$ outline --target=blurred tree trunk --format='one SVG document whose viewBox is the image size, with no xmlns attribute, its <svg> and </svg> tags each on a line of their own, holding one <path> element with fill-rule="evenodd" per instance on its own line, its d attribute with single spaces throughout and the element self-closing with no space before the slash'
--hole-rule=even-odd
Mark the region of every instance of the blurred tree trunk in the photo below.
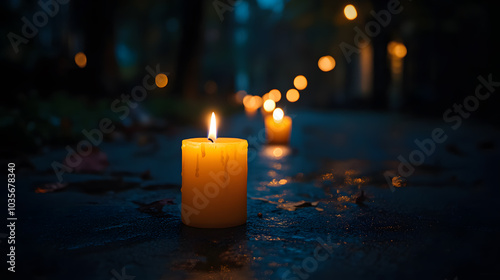
<svg viewBox="0 0 500 280">
<path fill-rule="evenodd" d="M 116 84 L 118 76 L 118 69 L 114 50 L 115 44 L 115 39 L 114 24 L 115 20 L 114 13 L 117 4 L 116 0 L 90 1 L 85 1 L 81 0 L 72 2 L 72 15 L 75 15 L 76 26 L 82 26 L 83 42 L 84 51 L 87 57 L 87 64 L 85 68 L 89 80 L 94 82 L 88 84 L 89 89 L 87 94 L 116 93 Z"/>
<path fill-rule="evenodd" d="M 201 0 L 191 0 L 189 1 L 182 1 L 181 30 L 181 37 L 175 75 L 175 80 L 173 88 L 174 92 L 182 94 L 185 98 L 192 99 L 197 97 L 199 89 L 199 82 L 201 59 L 201 45 L 203 44 L 202 35 L 202 29 L 204 2 Z"/>
<path fill-rule="evenodd" d="M 389 27 L 381 27 L 381 31 L 379 35 L 372 38 L 373 48 L 373 83 L 372 106 L 376 109 L 388 109 L 388 88 L 390 80 L 390 73 L 387 55 L 387 46 L 389 42 Z M 372 0 L 373 7 L 375 11 L 378 11 L 387 9 L 387 1 L 381 0 Z"/>
</svg>

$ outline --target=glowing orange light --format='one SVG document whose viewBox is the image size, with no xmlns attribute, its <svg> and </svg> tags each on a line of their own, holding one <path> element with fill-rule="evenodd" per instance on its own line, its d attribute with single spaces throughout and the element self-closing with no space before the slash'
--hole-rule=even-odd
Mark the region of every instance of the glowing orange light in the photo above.
<svg viewBox="0 0 500 280">
<path fill-rule="evenodd" d="M 399 44 L 395 46 L 394 51 L 394 55 L 397 57 L 402 58 L 406 56 L 407 52 L 407 51 L 406 47 L 402 44 Z"/>
<path fill-rule="evenodd" d="M 300 96 L 299 92 L 295 89 L 291 89 L 287 91 L 286 96 L 287 100 L 290 102 L 296 102 L 300 97 Z"/>
<path fill-rule="evenodd" d="M 294 83 L 295 88 L 299 89 L 297 90 L 302 90 L 306 88 L 307 86 L 307 80 L 304 75 L 300 75 L 296 76 L 293 83 Z"/>
<path fill-rule="evenodd" d="M 277 122 L 281 122 L 283 119 L 284 115 L 284 111 L 280 108 L 276 108 L 273 112 L 273 119 Z"/>
<path fill-rule="evenodd" d="M 87 59 L 86 55 L 82 52 L 80 52 L 76 54 L 74 60 L 78 67 L 83 68 L 85 67 L 87 63 Z"/>
<path fill-rule="evenodd" d="M 262 97 L 258 96 L 253 96 L 251 100 L 251 102 L 253 105 L 255 109 L 257 109 L 261 107 L 263 103 Z"/>
<path fill-rule="evenodd" d="M 275 149 L 274 147 L 273 154 L 274 156 L 278 158 L 282 156 L 283 155 L 283 151 L 280 147 L 276 147 Z"/>
<path fill-rule="evenodd" d="M 357 17 L 357 13 L 356 9 L 353 5 L 349 4 L 350 5 L 346 5 L 344 9 L 344 14 L 348 20 L 353 20 Z"/>
<path fill-rule="evenodd" d="M 280 91 L 276 89 L 272 89 L 269 93 L 269 98 L 276 102 L 280 101 L 281 97 L 281 93 Z"/>
<path fill-rule="evenodd" d="M 243 98 L 243 103 L 245 107 L 245 110 L 248 116 L 253 116 L 256 112 L 262 105 L 263 104 L 262 100 L 263 99 L 259 96 L 248 95 Z"/>
<path fill-rule="evenodd" d="M 168 78 L 165 74 L 161 73 L 157 75 L 156 74 L 155 81 L 156 85 L 160 88 L 161 88 L 165 87 L 168 83 Z"/>
<path fill-rule="evenodd" d="M 253 96 L 251 95 L 245 95 L 242 100 L 243 103 L 245 107 L 251 106 L 250 105 L 250 100 L 251 100 Z"/>
<path fill-rule="evenodd" d="M 318 61 L 318 66 L 320 69 L 321 70 L 325 72 L 331 71 L 335 67 L 336 63 L 333 57 L 328 55 L 321 57 Z"/>
<path fill-rule="evenodd" d="M 272 99 L 268 99 L 264 101 L 263 106 L 263 107 L 266 112 L 270 112 L 274 110 L 276 106 L 276 104 Z"/>
<path fill-rule="evenodd" d="M 285 185 L 287 183 L 287 179 L 280 179 L 279 182 L 280 185 Z"/>
<path fill-rule="evenodd" d="M 217 138 L 216 121 L 216 120 L 214 112 L 212 112 L 210 124 L 208 138 L 209 139 L 213 140 L 214 143 Z"/>
<path fill-rule="evenodd" d="M 388 44 L 387 48 L 388 52 L 392 55 L 399 58 L 403 58 L 406 56 L 407 52 L 407 50 L 404 44 L 398 42 L 392 41 Z"/>
<path fill-rule="evenodd" d="M 387 50 L 389 54 L 393 55 L 394 53 L 394 49 L 395 47 L 398 43 L 394 41 L 392 41 L 388 43 Z"/>
</svg>

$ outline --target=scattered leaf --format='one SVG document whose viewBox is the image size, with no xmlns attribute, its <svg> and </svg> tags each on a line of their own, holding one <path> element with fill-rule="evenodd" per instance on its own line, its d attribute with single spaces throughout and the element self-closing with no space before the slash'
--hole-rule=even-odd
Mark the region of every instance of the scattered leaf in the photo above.
<svg viewBox="0 0 500 280">
<path fill-rule="evenodd" d="M 407 184 L 407 179 L 401 176 L 396 176 L 392 178 L 392 183 L 394 187 L 405 187 Z"/>
<path fill-rule="evenodd" d="M 68 184 L 66 183 L 47 183 L 49 184 L 45 184 L 40 187 L 38 187 L 35 189 L 35 193 L 45 193 L 57 191 L 62 189 L 66 188 Z"/>
<path fill-rule="evenodd" d="M 165 205 L 173 205 L 175 204 L 173 200 L 174 199 L 167 198 L 165 199 L 159 200 L 148 204 L 144 204 L 139 202 L 135 202 L 136 204 L 141 205 L 138 209 L 139 211 L 144 213 L 156 215 L 156 214 L 160 214 L 163 212 L 162 210 Z"/>
</svg>

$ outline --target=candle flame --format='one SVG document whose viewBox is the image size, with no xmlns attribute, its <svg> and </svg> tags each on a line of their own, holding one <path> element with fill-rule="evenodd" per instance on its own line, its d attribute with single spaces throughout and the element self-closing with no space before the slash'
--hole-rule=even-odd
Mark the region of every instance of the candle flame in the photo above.
<svg viewBox="0 0 500 280">
<path fill-rule="evenodd" d="M 209 132 L 208 137 L 209 141 L 210 139 L 214 143 L 217 137 L 216 122 L 216 120 L 215 115 L 213 111 L 211 117 Z"/>
<path fill-rule="evenodd" d="M 355 7 L 351 4 L 345 6 L 344 10 L 344 14 L 348 20 L 354 20 L 357 16 L 357 12 Z"/>
<path fill-rule="evenodd" d="M 284 116 L 284 113 L 282 109 L 280 108 L 276 108 L 273 112 L 273 117 L 276 122 L 281 122 Z"/>
</svg>

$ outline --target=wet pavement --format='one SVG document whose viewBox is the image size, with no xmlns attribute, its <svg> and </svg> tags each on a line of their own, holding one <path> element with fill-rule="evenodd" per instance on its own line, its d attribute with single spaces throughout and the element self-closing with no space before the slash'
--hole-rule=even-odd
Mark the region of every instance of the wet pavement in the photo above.
<svg viewBox="0 0 500 280">
<path fill-rule="evenodd" d="M 63 147 L 29 159 L 35 168 L 19 170 L 17 186 L 18 248 L 17 267 L 20 274 L 29 275 L 30 279 L 141 279 L 485 279 L 499 278 L 500 242 L 500 212 L 497 208 L 499 193 L 498 173 L 500 169 L 500 130 L 467 120 L 457 131 L 442 120 L 421 120 L 405 116 L 362 112 L 317 112 L 301 111 L 294 114 L 291 147 L 264 145 L 263 119 L 259 114 L 250 120 L 242 114 L 230 117 L 222 123 L 218 136 L 245 138 L 249 140 L 248 197 L 248 220 L 245 226 L 216 230 L 189 228 L 180 221 L 181 139 L 207 135 L 202 128 L 180 129 L 164 133 L 143 133 L 130 140 L 118 139 L 98 146 L 109 162 L 104 172 L 65 174 L 63 185 L 54 185 L 58 180 L 49 167 L 54 160 L 62 161 L 67 153 Z M 418 148 L 414 141 L 428 139 L 435 128 L 442 128 L 448 138 L 427 155 L 422 164 L 416 164 L 399 188 L 392 187 L 387 178 L 399 175 L 400 155 L 410 162 L 411 153 Z M 57 191 L 47 190 L 47 186 L 53 186 Z"/>
</svg>

